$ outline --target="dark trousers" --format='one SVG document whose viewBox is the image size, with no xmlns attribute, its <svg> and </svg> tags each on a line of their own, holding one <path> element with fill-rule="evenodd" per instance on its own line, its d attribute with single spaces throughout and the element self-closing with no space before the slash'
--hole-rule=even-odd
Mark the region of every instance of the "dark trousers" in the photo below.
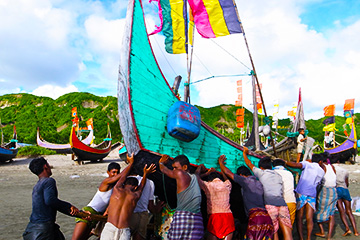
<svg viewBox="0 0 360 240">
<path fill-rule="evenodd" d="M 65 238 L 60 229 L 59 225 L 53 222 L 37 223 L 33 223 L 29 222 L 23 234 L 23 239 L 26 240 L 65 240 Z"/>
</svg>

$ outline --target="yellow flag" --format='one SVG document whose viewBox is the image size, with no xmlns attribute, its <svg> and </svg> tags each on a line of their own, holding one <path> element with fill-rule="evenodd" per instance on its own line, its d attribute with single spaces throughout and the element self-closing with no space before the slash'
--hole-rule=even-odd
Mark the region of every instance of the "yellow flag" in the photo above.
<svg viewBox="0 0 360 240">
<path fill-rule="evenodd" d="M 351 117 L 346 119 L 346 124 L 350 124 L 348 125 L 352 124 L 353 120 Z"/>
<path fill-rule="evenodd" d="M 335 123 L 331 123 L 333 124 L 329 124 L 323 127 L 323 131 L 337 131 L 337 129 L 335 127 Z"/>
</svg>

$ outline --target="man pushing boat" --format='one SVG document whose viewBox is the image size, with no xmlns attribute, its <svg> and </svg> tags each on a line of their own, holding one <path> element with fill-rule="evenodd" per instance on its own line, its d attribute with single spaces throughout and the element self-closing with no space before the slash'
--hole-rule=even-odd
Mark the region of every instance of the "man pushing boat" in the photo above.
<svg viewBox="0 0 360 240">
<path fill-rule="evenodd" d="M 200 210 L 201 202 L 201 191 L 195 174 L 189 174 L 190 161 L 185 155 L 180 155 L 174 158 L 172 166 L 174 170 L 171 170 L 165 166 L 169 158 L 169 155 L 163 155 L 159 161 L 160 170 L 169 177 L 176 180 L 177 188 L 177 206 L 176 211 L 173 216 L 173 220 L 169 230 L 168 239 L 172 240 L 179 239 L 202 239 L 204 233 L 203 220 Z"/>
<path fill-rule="evenodd" d="M 142 191 L 146 183 L 146 177 L 151 173 L 155 172 L 155 165 L 151 164 L 148 168 L 145 164 L 143 178 L 139 187 L 137 178 L 131 177 L 127 178 L 128 172 L 127 172 L 121 176 L 114 188 L 110 200 L 108 208 L 108 221 L 105 226 L 101 234 L 101 240 L 115 240 L 119 239 L 124 240 L 131 239 L 130 230 L 129 226 L 130 218 L 141 196 Z"/>
</svg>

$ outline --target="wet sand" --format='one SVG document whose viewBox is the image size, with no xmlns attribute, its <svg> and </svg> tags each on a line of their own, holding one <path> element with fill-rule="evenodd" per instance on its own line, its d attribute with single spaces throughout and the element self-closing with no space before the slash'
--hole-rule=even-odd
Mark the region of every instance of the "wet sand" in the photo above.
<svg viewBox="0 0 360 240">
<path fill-rule="evenodd" d="M 22 239 L 22 234 L 28 222 L 31 211 L 31 197 L 32 189 L 38 180 L 36 176 L 29 171 L 28 166 L 31 159 L 25 158 L 19 158 L 10 163 L 0 163 L 0 210 L 1 214 L 0 221 L 0 240 Z M 60 199 L 67 201 L 79 208 L 81 208 L 89 202 L 95 193 L 100 183 L 106 175 L 106 169 L 108 164 L 112 161 L 118 162 L 123 168 L 127 165 L 119 159 L 116 149 L 100 163 L 93 163 L 87 162 L 83 165 L 77 165 L 71 159 L 71 155 L 60 155 L 44 156 L 53 167 L 52 171 L 53 173 L 52 177 L 56 180 Z M 342 166 L 350 172 L 350 185 L 349 187 L 352 197 L 360 196 L 360 164 Z M 74 218 L 58 213 L 57 216 L 57 222 L 60 226 L 62 231 L 67 239 L 71 239 L 73 229 L 75 224 Z M 336 227 L 333 239 L 360 239 L 360 237 L 351 236 L 343 237 L 344 228 L 340 220 L 338 212 L 336 215 Z M 355 215 L 358 224 L 360 227 L 360 217 Z M 296 229 L 293 230 L 294 239 L 297 239 Z M 323 238 L 313 236 L 313 239 L 321 239 Z M 317 226 L 314 226 L 314 232 L 318 230 Z"/>
</svg>

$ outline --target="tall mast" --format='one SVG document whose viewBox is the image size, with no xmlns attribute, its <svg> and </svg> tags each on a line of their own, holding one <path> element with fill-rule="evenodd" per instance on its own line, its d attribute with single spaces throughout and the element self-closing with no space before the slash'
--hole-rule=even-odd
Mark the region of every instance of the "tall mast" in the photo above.
<svg viewBox="0 0 360 240">
<path fill-rule="evenodd" d="M 4 145 L 3 144 L 3 132 L 2 127 L 3 127 L 1 123 L 1 119 L 0 118 L 0 122 L 1 136 L 1 142 L 0 146 Z"/>
<path fill-rule="evenodd" d="M 247 49 L 253 71 L 252 74 L 252 81 L 256 80 L 256 84 L 259 90 L 259 94 L 263 105 L 264 114 L 267 118 L 267 114 L 263 98 L 261 91 L 260 86 L 255 68 L 248 44 L 245 34 L 245 32 L 240 18 L 236 4 L 233 0 L 233 4 L 234 4 L 237 15 L 240 22 L 240 26 L 243 34 L 244 39 Z M 255 134 L 255 142 L 256 150 L 260 149 L 259 143 L 258 126 L 257 109 L 256 105 L 256 101 L 255 99 L 254 110 L 254 123 L 257 124 L 257 130 L 256 128 L 254 132 Z M 275 157 L 277 156 L 276 150 L 272 135 L 270 130 L 270 134 L 271 144 L 272 144 Z M 253 84 L 253 89 L 255 86 L 255 84 Z M 255 91 L 254 89 L 253 92 Z"/>
</svg>

